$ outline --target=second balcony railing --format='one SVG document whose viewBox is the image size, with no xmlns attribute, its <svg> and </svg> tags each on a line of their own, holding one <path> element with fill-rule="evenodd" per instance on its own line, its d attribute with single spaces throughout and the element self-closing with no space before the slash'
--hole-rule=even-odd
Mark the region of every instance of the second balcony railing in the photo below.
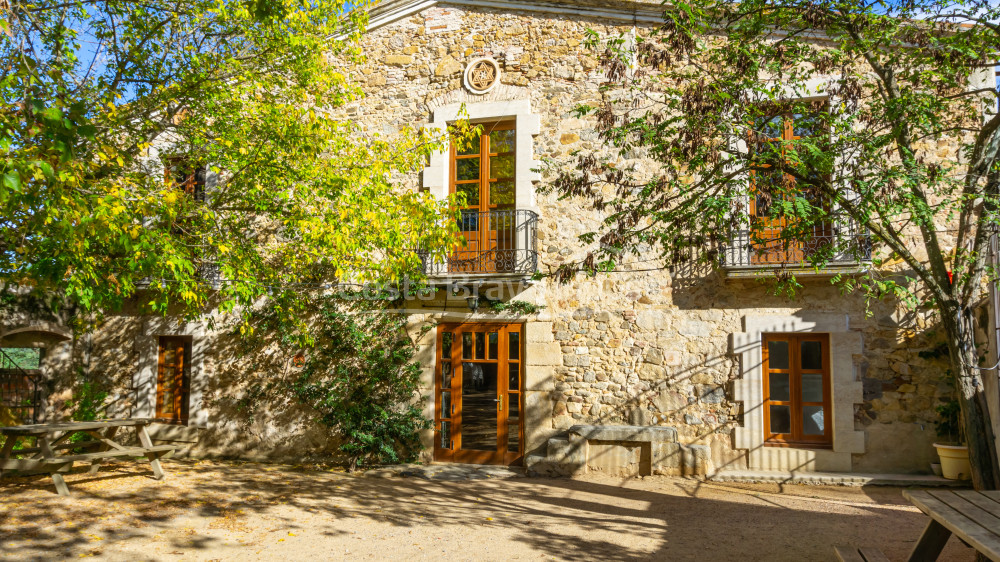
<svg viewBox="0 0 1000 562">
<path fill-rule="evenodd" d="M 863 264 L 871 261 L 872 242 L 868 232 L 850 225 L 823 224 L 813 227 L 811 234 L 800 239 L 788 239 L 777 230 L 754 233 L 746 230 L 735 231 L 720 253 L 721 264 L 724 268 L 743 267 L 761 267 L 805 264 L 816 258 L 829 265 Z"/>
</svg>

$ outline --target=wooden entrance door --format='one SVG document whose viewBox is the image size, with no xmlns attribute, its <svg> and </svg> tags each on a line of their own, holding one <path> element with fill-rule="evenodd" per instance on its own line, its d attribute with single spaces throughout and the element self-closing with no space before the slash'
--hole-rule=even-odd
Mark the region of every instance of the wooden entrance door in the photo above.
<svg viewBox="0 0 1000 562">
<path fill-rule="evenodd" d="M 159 344 L 156 402 L 156 418 L 163 421 L 178 423 L 186 423 L 188 419 L 189 374 L 190 354 L 190 339 L 181 337 L 160 337 Z"/>
<path fill-rule="evenodd" d="M 522 385 L 523 373 L 521 324 L 445 324 L 438 327 L 435 387 L 435 460 L 468 463 L 509 465 L 519 463 L 523 455 Z"/>
<path fill-rule="evenodd" d="M 487 273 L 508 271 L 513 266 L 503 257 L 513 248 L 516 201 L 515 191 L 516 159 L 515 151 L 516 131 L 512 122 L 483 124 L 483 134 L 466 146 L 451 145 L 451 193 L 465 195 L 465 205 L 462 209 L 459 227 L 465 244 L 456 250 L 450 262 L 450 271 L 454 273 Z"/>
</svg>

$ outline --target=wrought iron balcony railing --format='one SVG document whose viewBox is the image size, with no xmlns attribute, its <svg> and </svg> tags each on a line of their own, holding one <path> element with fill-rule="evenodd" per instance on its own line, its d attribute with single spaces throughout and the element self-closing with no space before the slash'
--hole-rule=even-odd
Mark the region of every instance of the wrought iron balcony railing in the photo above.
<svg viewBox="0 0 1000 562">
<path fill-rule="evenodd" d="M 519 276 L 532 276 L 538 268 L 537 235 L 538 216 L 534 211 L 509 209 L 485 212 L 473 211 L 463 211 L 459 220 L 459 229 L 464 239 L 464 244 L 456 249 L 444 260 L 432 260 L 429 255 L 423 254 L 423 272 L 430 277 L 457 276 L 488 274 Z"/>
<path fill-rule="evenodd" d="M 721 247 L 720 257 L 722 268 L 758 267 L 809 264 L 812 258 L 821 257 L 821 261 L 829 265 L 853 265 L 871 262 L 872 243 L 868 232 L 851 224 L 822 224 L 813 226 L 811 235 L 802 240 L 783 237 L 780 229 L 769 229 L 761 231 L 740 230 L 733 233 L 728 242 Z"/>
</svg>

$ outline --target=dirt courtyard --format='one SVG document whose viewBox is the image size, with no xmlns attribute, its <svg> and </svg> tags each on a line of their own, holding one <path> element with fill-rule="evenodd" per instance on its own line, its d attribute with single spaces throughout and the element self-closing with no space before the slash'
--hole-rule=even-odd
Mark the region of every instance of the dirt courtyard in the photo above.
<svg viewBox="0 0 1000 562">
<path fill-rule="evenodd" d="M 715 483 L 657 477 L 624 481 L 607 478 L 581 480 L 530 478 L 442 480 L 399 476 L 383 478 L 285 465 L 167 460 L 165 481 L 154 481 L 147 464 L 127 463 L 104 466 L 96 476 L 79 471 L 66 477 L 73 497 L 56 496 L 49 477 L 4 478 L 0 483 L 0 559 L 43 560 L 92 557 L 113 560 L 443 560 L 834 560 L 834 544 L 875 545 L 893 560 L 904 560 L 926 523 L 926 517 L 902 498 L 900 488 L 868 487 L 863 488 Z M 974 560 L 974 551 L 951 539 L 941 560 Z"/>
</svg>

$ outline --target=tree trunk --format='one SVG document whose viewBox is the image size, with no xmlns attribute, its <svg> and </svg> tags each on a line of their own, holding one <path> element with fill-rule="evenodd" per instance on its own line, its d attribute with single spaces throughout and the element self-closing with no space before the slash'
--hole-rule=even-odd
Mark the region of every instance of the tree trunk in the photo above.
<svg viewBox="0 0 1000 562">
<path fill-rule="evenodd" d="M 942 307 L 943 323 L 948 340 L 948 345 L 957 398 L 960 405 L 965 435 L 968 446 L 974 488 L 978 490 L 991 490 L 1000 489 L 1000 473 L 993 430 L 983 382 L 983 372 L 979 367 L 973 328 L 973 317 L 971 309 L 948 308 Z"/>
</svg>

